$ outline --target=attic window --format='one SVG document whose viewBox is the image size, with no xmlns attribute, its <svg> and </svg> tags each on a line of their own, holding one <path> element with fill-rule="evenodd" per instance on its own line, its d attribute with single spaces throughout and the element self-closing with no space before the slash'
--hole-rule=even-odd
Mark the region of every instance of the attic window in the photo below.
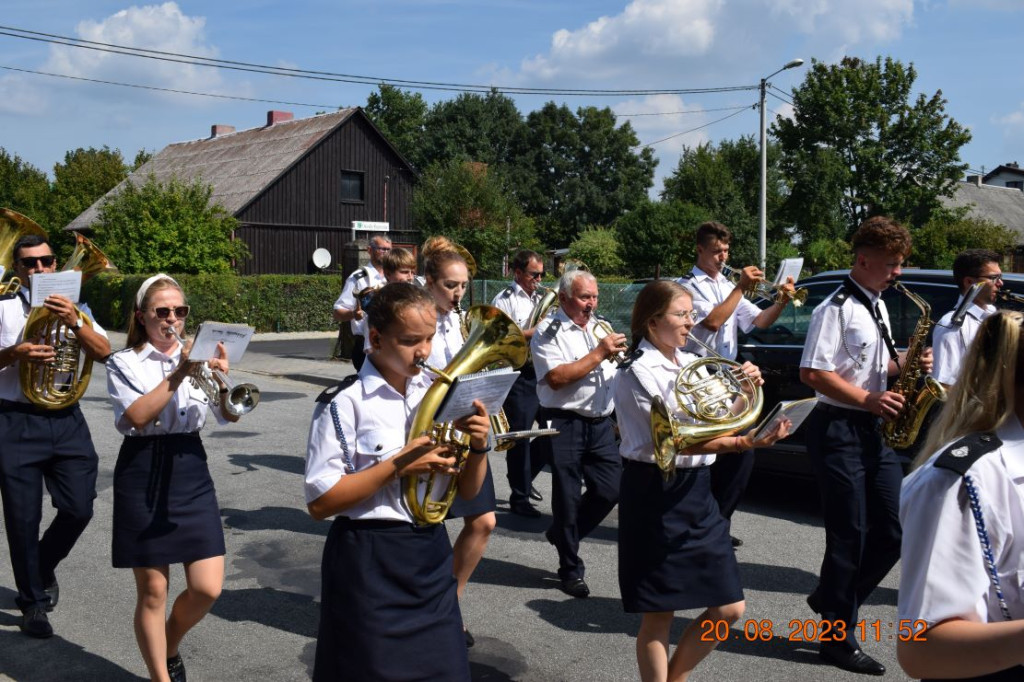
<svg viewBox="0 0 1024 682">
<path fill-rule="evenodd" d="M 340 200 L 345 203 L 364 203 L 365 199 L 364 189 L 365 173 L 360 171 L 341 171 L 340 182 Z"/>
</svg>

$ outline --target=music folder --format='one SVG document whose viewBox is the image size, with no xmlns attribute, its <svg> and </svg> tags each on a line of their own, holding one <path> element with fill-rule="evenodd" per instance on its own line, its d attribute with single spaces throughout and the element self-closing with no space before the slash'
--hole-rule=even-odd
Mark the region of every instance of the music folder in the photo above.
<svg viewBox="0 0 1024 682">
<path fill-rule="evenodd" d="M 520 373 L 510 368 L 495 369 L 456 377 L 441 403 L 434 417 L 434 422 L 451 422 L 475 414 L 475 409 L 472 404 L 474 400 L 480 400 L 484 405 L 489 415 L 496 414 L 501 408 L 508 394 Z"/>
<path fill-rule="evenodd" d="M 817 404 L 817 397 L 779 402 L 757 427 L 754 432 L 754 440 L 758 439 L 771 430 L 775 425 L 784 418 L 788 418 L 792 423 L 789 433 L 791 435 L 795 432 Z"/>
</svg>

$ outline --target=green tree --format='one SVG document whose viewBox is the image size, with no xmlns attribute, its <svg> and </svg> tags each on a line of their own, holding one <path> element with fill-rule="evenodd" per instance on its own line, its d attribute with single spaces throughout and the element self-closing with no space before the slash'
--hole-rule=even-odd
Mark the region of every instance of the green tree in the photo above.
<svg viewBox="0 0 1024 682">
<path fill-rule="evenodd" d="M 568 245 L 587 225 L 607 226 L 647 200 L 647 192 L 653 184 L 653 175 L 657 162 L 651 149 L 646 147 L 638 151 L 639 141 L 628 121 L 616 128 L 616 118 L 610 108 L 581 107 L 574 113 L 566 106 L 549 102 L 541 109 L 530 113 L 526 119 L 527 134 L 517 158 L 514 180 L 518 196 L 528 214 L 535 217 L 542 226 L 549 242 L 555 245 Z"/>
<path fill-rule="evenodd" d="M 149 161 L 153 156 L 152 152 L 143 148 L 137 152 L 134 158 L 131 170 L 133 172 Z"/>
<path fill-rule="evenodd" d="M 1013 230 L 989 220 L 965 216 L 964 209 L 950 214 L 938 216 L 919 228 L 913 230 L 913 239 L 911 260 L 917 266 L 929 268 L 950 269 L 957 254 L 969 248 L 986 248 L 1001 253 L 1009 253 L 1018 242 L 1017 236 Z"/>
<path fill-rule="evenodd" d="M 45 212 L 49 202 L 50 186 L 45 173 L 24 161 L 17 155 L 11 156 L 4 148 L 0 147 L 0 207 L 10 208 L 32 219 L 44 227 L 48 227 Z"/>
<path fill-rule="evenodd" d="M 537 249 L 540 245 L 534 234 L 533 222 L 524 215 L 517 203 L 503 191 L 501 180 L 486 165 L 457 161 L 429 166 L 412 194 L 412 212 L 414 220 L 424 239 L 441 233 L 468 249 L 478 263 L 478 278 L 502 278 L 503 259 L 521 248 Z"/>
<path fill-rule="evenodd" d="M 423 153 L 425 121 L 428 108 L 421 94 L 402 90 L 392 85 L 381 83 L 376 92 L 369 94 L 365 112 L 373 123 L 410 163 L 419 168 L 423 167 L 424 158 Z"/>
<path fill-rule="evenodd" d="M 924 225 L 940 207 L 939 197 L 950 195 L 967 166 L 960 161 L 959 151 L 971 138 L 970 133 L 945 113 L 946 101 L 939 90 L 929 98 L 923 93 L 911 102 L 916 70 L 890 58 L 868 62 L 847 56 L 837 65 L 814 62 L 803 83 L 793 93 L 794 119 L 777 119 L 771 128 L 783 150 L 782 166 L 793 186 L 789 210 L 805 243 L 832 236 L 843 228 L 847 236 L 868 216 L 884 214 L 913 225 Z M 835 218 L 829 215 L 837 204 L 840 212 Z M 826 234 L 816 232 L 823 227 Z"/>
<path fill-rule="evenodd" d="M 422 152 L 424 164 L 443 163 L 455 160 L 477 162 L 492 165 L 511 166 L 524 130 L 524 123 L 513 99 L 494 89 L 484 95 L 473 93 L 463 93 L 454 99 L 440 101 L 433 105 L 425 117 Z"/>
<path fill-rule="evenodd" d="M 661 202 L 646 200 L 633 210 L 616 221 L 614 226 L 628 274 L 636 278 L 651 277 L 656 275 L 677 277 L 685 273 L 695 260 L 694 234 L 697 226 L 711 218 L 707 209 L 679 201 Z"/>
<path fill-rule="evenodd" d="M 624 262 L 620 254 L 621 250 L 616 233 L 612 228 L 592 227 L 583 231 L 569 246 L 568 257 L 584 262 L 596 277 L 609 276 L 617 276 L 623 274 L 624 268 Z"/>
<path fill-rule="evenodd" d="M 127 177 L 129 170 L 119 150 L 112 150 L 105 146 L 101 149 L 91 148 L 80 148 L 66 152 L 63 163 L 57 163 L 54 167 L 54 182 L 52 188 L 52 199 L 49 211 L 49 224 L 55 229 L 63 228 L 119 183 Z"/>
<path fill-rule="evenodd" d="M 207 273 L 228 272 L 232 271 L 232 261 L 245 257 L 248 253 L 243 242 L 230 239 L 238 221 L 219 205 L 209 205 L 213 187 L 199 180 L 189 183 L 174 179 L 164 184 L 151 174 L 141 186 L 128 182 L 113 196 L 108 198 L 100 208 L 98 222 L 93 225 L 97 243 L 124 274 L 163 272 L 176 273 Z"/>
</svg>

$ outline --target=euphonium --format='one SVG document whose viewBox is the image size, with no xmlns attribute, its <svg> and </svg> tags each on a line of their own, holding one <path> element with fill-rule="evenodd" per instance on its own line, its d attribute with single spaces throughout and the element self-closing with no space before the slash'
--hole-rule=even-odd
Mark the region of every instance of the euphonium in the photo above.
<svg viewBox="0 0 1024 682">
<path fill-rule="evenodd" d="M 23 393 L 30 402 L 45 409 L 61 409 L 71 406 L 83 396 L 90 380 L 93 360 L 83 353 L 75 332 L 62 322 L 60 318 L 44 307 L 32 308 L 26 323 L 22 338 L 29 339 L 43 339 L 44 343 L 52 341 L 55 351 L 54 361 L 47 363 L 21 362 L 19 369 L 20 386 Z M 115 269 L 108 258 L 83 235 L 76 233 L 77 245 L 62 270 L 81 270 L 83 282 L 99 272 Z M 94 327 L 93 320 L 86 314 L 78 309 L 83 326 Z"/>
<path fill-rule="evenodd" d="M 241 416 L 250 413 L 260 402 L 260 389 L 252 383 L 234 384 L 225 373 L 219 370 L 210 368 L 206 362 L 198 361 L 191 361 L 188 375 L 192 384 L 205 393 L 212 407 L 219 407 L 221 403 L 220 384 L 227 390 L 224 407 L 227 412 L 234 416 Z M 173 337 L 184 348 L 185 342 L 172 325 L 168 330 L 168 335 Z"/>
<path fill-rule="evenodd" d="M 532 329 L 553 310 L 558 308 L 559 303 L 557 286 L 552 288 L 538 286 L 538 291 L 542 291 L 542 297 L 534 306 L 527 323 L 527 329 Z M 575 270 L 583 270 L 589 272 L 589 268 L 581 261 L 573 259 L 565 259 L 559 264 L 557 272 L 559 277 L 565 273 Z"/>
<path fill-rule="evenodd" d="M 435 423 L 434 417 L 457 376 L 475 373 L 496 364 L 518 367 L 525 363 L 527 352 L 526 339 L 519 327 L 511 318 L 493 306 L 478 305 L 470 308 L 466 315 L 469 330 L 464 344 L 443 371 L 428 367 L 437 377 L 424 396 L 414 417 L 409 433 L 410 440 L 424 434 L 431 435 L 436 442 L 451 444 L 455 449 L 456 471 L 461 471 L 469 448 L 469 438 L 455 431 L 450 423 Z M 447 485 L 439 497 L 435 488 L 437 474 L 404 476 L 404 497 L 410 513 L 419 524 L 435 524 L 444 520 L 457 492 L 458 473 L 448 477 Z"/>
<path fill-rule="evenodd" d="M 907 297 L 920 309 L 921 315 L 910 339 L 903 364 L 898 378 L 890 390 L 903 396 L 905 401 L 903 409 L 894 419 L 883 424 L 883 439 L 891 448 L 904 449 L 910 447 L 916 440 L 920 429 L 928 412 L 936 401 L 944 402 L 947 397 L 945 388 L 933 377 L 925 375 L 920 366 L 920 357 L 925 348 L 926 341 L 933 324 L 930 318 L 930 305 L 898 281 L 894 281 L 893 286 Z M 919 380 L 923 378 L 924 384 L 918 389 Z"/>
<path fill-rule="evenodd" d="M 20 238 L 33 234 L 46 237 L 46 233 L 37 223 L 25 216 L 7 208 L 0 208 L 0 268 L 5 272 L 13 271 L 13 256 L 14 246 Z M 21 283 L 19 278 L 12 275 L 7 281 L 0 283 L 0 295 L 6 295 L 16 293 L 20 289 Z"/>
<path fill-rule="evenodd" d="M 665 479 L 670 480 L 675 474 L 677 454 L 689 447 L 746 429 L 754 424 L 763 407 L 763 392 L 760 386 L 743 372 L 740 363 L 724 358 L 691 335 L 692 340 L 709 352 L 710 356 L 700 358 L 682 369 L 677 376 L 673 391 L 679 408 L 697 422 L 693 424 L 682 423 L 672 417 L 663 399 L 658 394 L 651 397 L 651 428 L 655 460 Z M 739 410 L 734 408 L 739 400 Z"/>
<path fill-rule="evenodd" d="M 794 307 L 801 307 L 806 300 L 808 293 L 806 288 L 798 288 L 791 294 L 781 285 L 771 284 L 761 279 L 743 291 L 744 295 L 750 298 L 756 297 L 773 303 L 782 295 L 787 301 L 792 301 Z M 735 285 L 739 286 L 741 272 L 723 263 L 720 267 L 720 272 Z"/>
</svg>

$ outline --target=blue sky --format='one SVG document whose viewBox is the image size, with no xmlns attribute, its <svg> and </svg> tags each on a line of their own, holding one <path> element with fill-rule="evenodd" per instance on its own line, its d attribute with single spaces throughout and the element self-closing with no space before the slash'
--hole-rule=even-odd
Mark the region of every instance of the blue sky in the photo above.
<svg viewBox="0 0 1024 682">
<path fill-rule="evenodd" d="M 148 5 L 104 0 L 4 0 L 0 25 L 164 51 L 270 65 L 389 78 L 505 86 L 604 89 L 665 89 L 752 85 L 793 58 L 834 62 L 846 54 L 872 59 L 879 55 L 914 63 L 919 75 L 914 89 L 930 95 L 940 88 L 948 100 L 947 113 L 972 130 L 973 141 L 962 150 L 963 159 L 976 171 L 1024 159 L 1024 72 L 1017 58 L 1024 21 L 1024 0 L 451 0 L 258 0 L 212 3 L 187 0 Z M 130 161 L 138 149 L 158 150 L 168 143 L 208 137 L 211 124 L 227 124 L 242 129 L 263 125 L 267 109 L 285 109 L 301 117 L 340 106 L 363 105 L 374 86 L 305 80 L 159 62 L 65 47 L 0 35 L 0 70 L 0 147 L 49 173 L 67 150 L 88 146 L 119 148 Z M 674 168 L 683 146 L 758 133 L 758 117 L 755 91 L 680 96 L 575 98 L 528 95 L 515 98 L 523 114 L 553 99 L 570 104 L 608 106 L 631 122 L 643 143 L 676 136 L 653 147 L 659 160 L 655 190 Z M 34 75 L 10 68 L 172 89 L 311 104 L 297 106 L 180 95 Z M 806 67 L 780 73 L 771 82 L 786 92 L 802 80 Z M 788 104 L 769 96 L 769 116 L 788 114 Z M 456 97 L 452 92 L 423 91 L 428 102 Z"/>
</svg>

